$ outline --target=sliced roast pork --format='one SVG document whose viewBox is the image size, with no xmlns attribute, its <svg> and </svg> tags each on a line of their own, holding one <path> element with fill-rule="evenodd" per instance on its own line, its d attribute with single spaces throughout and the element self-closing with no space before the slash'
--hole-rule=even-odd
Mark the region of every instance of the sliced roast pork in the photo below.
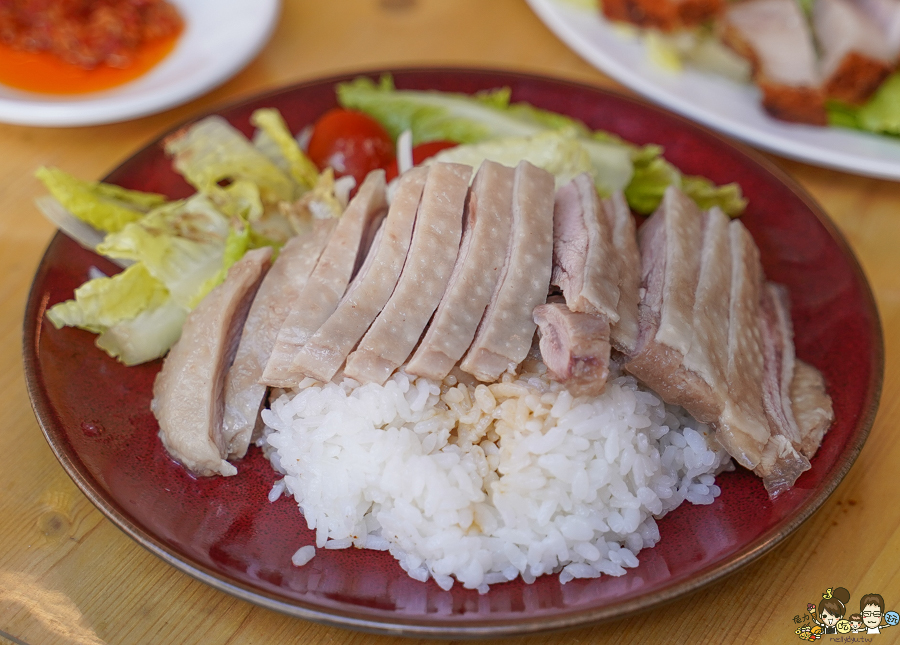
<svg viewBox="0 0 900 645">
<path fill-rule="evenodd" d="M 564 303 L 552 302 L 537 306 L 533 312 L 533 318 L 538 327 L 540 338 L 539 346 L 542 359 L 554 380 L 564 384 L 573 395 L 597 396 L 604 390 L 609 372 L 610 343 L 608 318 L 602 314 L 572 312 Z"/>
<path fill-rule="evenodd" d="M 161 441 L 171 456 L 197 475 L 234 475 L 238 470 L 225 460 L 230 449 L 222 433 L 224 406 L 224 378 L 235 354 L 243 325 L 255 294 L 269 266 L 271 247 L 249 251 L 229 269 L 225 281 L 211 291 L 187 317 L 179 341 L 172 347 L 154 383 L 151 408 L 159 423 Z"/>
<path fill-rule="evenodd" d="M 853 0 L 855 5 L 881 29 L 887 43 L 891 59 L 895 63 L 900 49 L 900 0 Z"/>
<path fill-rule="evenodd" d="M 228 458 L 244 457 L 253 433 L 263 427 L 259 412 L 264 402 L 267 386 L 258 383 L 274 346 L 279 329 L 296 302 L 333 230 L 337 219 L 318 220 L 310 232 L 292 238 L 285 244 L 257 292 L 247 318 L 233 363 L 226 376 L 223 436 L 228 449 Z"/>
<path fill-rule="evenodd" d="M 297 305 L 287 317 L 278 333 L 275 345 L 260 381 L 267 386 L 294 388 L 303 377 L 302 373 L 294 369 L 292 363 L 299 349 L 331 315 L 345 292 L 354 270 L 362 263 L 358 258 L 368 252 L 364 241 L 372 239 L 370 233 L 387 209 L 385 177 L 383 171 L 377 170 L 369 174 L 341 217 L 306 284 L 297 299 Z"/>
<path fill-rule="evenodd" d="M 451 275 L 458 253 L 462 229 L 462 218 L 472 167 L 464 165 L 438 162 L 428 166 L 428 172 L 407 258 L 394 292 L 353 353 L 348 356 L 344 374 L 363 383 L 373 382 L 381 384 L 409 357 L 440 301 Z"/>
<path fill-rule="evenodd" d="M 784 120 L 823 125 L 827 122 L 824 104 L 825 99 L 810 27 L 798 3 L 794 0 L 744 0 L 730 4 L 724 11 L 718 23 L 723 40 L 753 64 L 755 81 L 763 93 L 763 105 L 773 116 Z"/>
<path fill-rule="evenodd" d="M 553 247 L 553 221 L 554 177 L 549 173 L 522 160 L 516 168 L 514 181 L 511 238 L 503 271 L 469 350 L 460 365 L 461 369 L 486 382 L 495 381 L 504 372 L 520 363 L 526 356 L 532 344 L 536 326 L 532 316 L 534 308 L 546 301 L 550 281 Z"/>
<path fill-rule="evenodd" d="M 406 367 L 409 373 L 442 381 L 469 347 L 499 279 L 508 249 L 512 217 L 512 196 L 515 170 L 488 160 L 481 165 L 473 181 L 466 206 L 463 235 L 458 256 L 446 290 L 424 337 Z"/>
<path fill-rule="evenodd" d="M 334 312 L 299 350 L 293 360 L 292 369 L 323 382 L 330 381 L 388 301 L 396 285 L 409 249 L 416 214 L 427 175 L 427 168 L 417 167 L 405 173 L 399 180 L 391 201 L 390 210 L 365 262 Z"/>
<path fill-rule="evenodd" d="M 817 39 L 822 53 L 821 68 L 825 92 L 828 97 L 852 104 L 862 104 L 872 95 L 892 69 L 894 56 L 889 46 L 886 35 L 876 22 L 851 0 L 816 0 L 813 5 L 813 23 Z"/>
</svg>

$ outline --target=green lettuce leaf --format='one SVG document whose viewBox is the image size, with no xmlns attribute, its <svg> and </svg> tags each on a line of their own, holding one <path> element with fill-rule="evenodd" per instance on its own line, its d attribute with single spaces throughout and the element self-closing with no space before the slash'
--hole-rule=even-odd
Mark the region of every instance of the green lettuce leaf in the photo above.
<svg viewBox="0 0 900 645">
<path fill-rule="evenodd" d="M 685 176 L 674 166 L 660 156 L 653 157 L 645 156 L 635 164 L 634 176 L 624 192 L 629 205 L 634 211 L 644 215 L 652 214 L 659 205 L 667 187 L 671 185 L 677 186 L 697 203 L 700 208 L 705 210 L 717 205 L 728 215 L 734 217 L 739 216 L 744 210 L 747 203 L 738 184 L 734 183 L 718 186 L 706 178 L 698 176 Z"/>
<path fill-rule="evenodd" d="M 702 210 L 707 210 L 717 205 L 726 215 L 733 217 L 739 216 L 746 209 L 747 201 L 743 196 L 740 187 L 737 183 L 733 183 L 717 186 L 705 177 L 697 176 L 684 176 L 681 183 L 681 187 L 685 194 L 692 198 Z"/>
<path fill-rule="evenodd" d="M 625 197 L 629 205 L 634 211 L 646 215 L 652 213 L 658 206 L 667 187 L 672 184 L 680 185 L 680 172 L 671 164 L 658 156 L 644 160 L 636 166 L 632 180 L 624 190 Z"/>
<path fill-rule="evenodd" d="M 185 317 L 225 276 L 229 267 L 242 257 L 252 242 L 251 228 L 243 216 L 228 217 L 220 211 L 210 198 L 199 193 L 188 199 L 166 204 L 115 233 L 109 233 L 96 250 L 109 257 L 135 262 L 129 268 L 113 277 L 92 280 L 79 287 L 73 300 L 58 304 L 48 311 L 48 317 L 55 326 L 75 325 L 100 334 L 96 341 L 98 346 L 127 365 L 136 364 L 162 356 L 178 338 Z"/>
<path fill-rule="evenodd" d="M 829 123 L 831 125 L 851 128 L 883 134 L 900 135 L 900 71 L 888 77 L 865 105 L 857 107 L 837 102 L 829 102 L 827 106 Z"/>
<path fill-rule="evenodd" d="M 272 108 L 263 108 L 253 112 L 250 122 L 275 144 L 293 179 L 304 189 L 311 189 L 315 184 L 319 173 L 317 167 L 300 148 L 296 140 L 290 132 L 279 111 Z"/>
<path fill-rule="evenodd" d="M 185 320 L 188 314 L 187 310 L 168 299 L 160 305 L 143 311 L 133 318 L 121 321 L 105 331 L 94 341 L 98 347 L 128 366 L 140 364 L 163 356 L 179 338 Z"/>
<path fill-rule="evenodd" d="M 240 132 L 220 116 L 210 116 L 182 130 L 165 140 L 166 152 L 173 156 L 173 166 L 193 186 L 200 192 L 211 195 L 221 191 L 221 183 L 246 180 L 256 185 L 264 202 L 274 203 L 293 200 L 302 190 L 292 178 L 256 147 Z"/>
<path fill-rule="evenodd" d="M 230 218 L 246 221 L 258 221 L 265 215 L 266 209 L 257 186 L 249 180 L 237 180 L 220 191 L 208 196 L 220 212 Z"/>
<path fill-rule="evenodd" d="M 151 275 L 165 285 L 175 303 L 187 309 L 193 306 L 199 294 L 211 278 L 218 274 L 223 264 L 225 244 L 230 230 L 230 220 L 218 211 L 210 199 L 201 193 L 185 200 L 170 203 L 150 213 L 139 222 L 129 224 L 119 232 L 109 234 L 97 248 L 97 252 L 109 257 L 142 263 Z"/>
<path fill-rule="evenodd" d="M 74 299 L 56 304 L 47 311 L 47 317 L 55 327 L 74 326 L 94 332 L 100 333 L 122 321 L 133 318 L 145 310 L 159 306 L 168 299 L 168 293 L 164 285 L 156 279 L 141 264 L 134 264 L 123 271 L 111 277 L 100 277 L 87 281 L 75 290 Z"/>
<path fill-rule="evenodd" d="M 93 181 L 80 180 L 57 168 L 41 167 L 35 172 L 36 176 L 60 204 L 79 219 L 102 231 L 112 232 L 121 230 L 126 224 L 136 221 L 153 208 L 165 203 L 166 199 L 163 195 L 130 190 L 111 184 Z"/>
<path fill-rule="evenodd" d="M 861 129 L 857 119 L 857 115 L 859 108 L 835 101 L 828 101 L 826 104 L 827 116 L 829 125 L 833 126 L 850 128 L 855 129 Z"/>
<path fill-rule="evenodd" d="M 857 111 L 857 122 L 860 128 L 868 131 L 893 134 L 900 134 L 900 73 L 896 73 L 888 78 L 880 87 L 869 101 Z"/>
<path fill-rule="evenodd" d="M 513 116 L 505 110 L 509 104 L 509 89 L 505 88 L 469 95 L 430 91 L 395 90 L 391 76 L 384 75 L 376 85 L 370 78 L 362 77 L 338 85 L 336 89 L 339 102 L 343 107 L 363 111 L 379 121 L 394 139 L 405 130 L 412 130 L 414 144 L 434 140 L 447 140 L 459 143 L 475 143 L 489 138 L 533 135 L 547 127 Z"/>
<path fill-rule="evenodd" d="M 622 148 L 612 148 L 604 154 L 592 156 L 591 152 L 597 148 L 590 145 L 590 141 L 578 137 L 571 129 L 545 131 L 527 137 L 502 137 L 475 144 L 462 145 L 442 151 L 435 156 L 434 160 L 467 164 L 476 168 L 486 159 L 513 167 L 521 160 L 525 160 L 555 175 L 557 186 L 565 184 L 579 174 L 586 172 L 591 175 L 601 192 L 608 193 L 624 188 L 631 176 L 631 166 L 629 150 Z"/>
<path fill-rule="evenodd" d="M 228 270 L 232 265 L 243 257 L 251 244 L 250 227 L 245 225 L 238 225 L 231 228 L 225 242 L 220 269 L 216 274 L 208 278 L 199 288 L 190 304 L 191 309 L 197 306 L 200 302 L 211 290 L 224 281 Z"/>
<path fill-rule="evenodd" d="M 469 95 L 431 91 L 396 90 L 390 76 L 384 75 L 377 83 L 364 76 L 336 87 L 339 103 L 344 107 L 363 111 L 382 123 L 394 138 L 407 129 L 411 131 L 414 143 L 436 140 L 448 140 L 463 144 L 439 154 L 437 158 L 449 161 L 454 160 L 475 166 L 486 157 L 511 166 L 523 157 L 557 175 L 558 184 L 570 178 L 579 171 L 589 171 L 599 191 L 603 195 L 623 189 L 630 206 L 639 213 L 651 213 L 658 205 L 666 187 L 673 184 L 682 186 L 706 205 L 718 205 L 731 214 L 739 214 L 744 203 L 737 186 L 716 187 L 697 178 L 684 178 L 680 172 L 662 157 L 660 146 L 635 146 L 610 133 L 591 130 L 581 121 L 523 103 L 511 104 L 509 87 Z M 536 149 L 536 143 L 551 143 L 551 149 L 542 152 Z M 562 158 L 567 152 L 572 158 Z"/>
</svg>

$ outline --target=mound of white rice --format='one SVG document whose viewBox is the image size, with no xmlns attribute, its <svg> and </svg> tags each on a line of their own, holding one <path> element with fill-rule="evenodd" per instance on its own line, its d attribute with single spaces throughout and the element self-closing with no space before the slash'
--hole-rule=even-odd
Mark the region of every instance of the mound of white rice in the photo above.
<svg viewBox="0 0 900 645">
<path fill-rule="evenodd" d="M 446 590 L 456 581 L 485 593 L 489 585 L 521 577 L 528 583 L 540 575 L 558 571 L 560 580 L 625 574 L 625 569 L 638 566 L 637 552 L 660 541 L 655 519 L 683 503 L 710 504 L 719 493 L 713 477 L 732 463 L 707 427 L 638 386 L 631 376 L 614 378 L 599 398 L 576 398 L 541 375 L 505 376 L 503 382 L 475 387 L 456 382 L 452 375 L 441 384 L 397 372 L 384 386 L 359 384 L 347 378 L 342 384 L 308 385 L 294 395 L 282 395 L 263 415 L 267 428 L 262 442 L 275 468 L 284 475 L 269 496 L 274 502 L 285 490 L 294 496 L 320 548 L 362 547 L 390 551 L 412 578 L 424 581 L 431 577 Z M 315 555 L 311 545 L 295 553 L 294 564 L 303 565 Z"/>
</svg>

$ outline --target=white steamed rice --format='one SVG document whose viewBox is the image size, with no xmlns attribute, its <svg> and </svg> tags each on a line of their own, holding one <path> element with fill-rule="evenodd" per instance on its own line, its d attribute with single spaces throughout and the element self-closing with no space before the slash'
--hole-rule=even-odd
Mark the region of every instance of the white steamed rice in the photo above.
<svg viewBox="0 0 900 645">
<path fill-rule="evenodd" d="M 280 396 L 262 416 L 267 426 L 262 443 L 275 469 L 284 474 L 269 495 L 273 502 L 285 491 L 294 496 L 320 548 L 360 547 L 390 551 L 409 575 L 423 581 L 431 577 L 446 590 L 456 581 L 485 593 L 489 585 L 521 577 L 528 583 L 544 573 L 559 572 L 559 581 L 619 574 L 638 565 L 637 552 L 660 541 L 656 519 L 686 501 L 709 505 L 719 493 L 713 476 L 732 464 L 709 430 L 678 408 L 666 405 L 628 376 L 613 378 L 600 398 L 575 398 L 539 373 L 504 377 L 503 382 L 472 387 L 449 378 L 442 384 L 398 372 L 383 387 L 345 379 L 340 385 L 304 383 L 299 393 Z M 292 559 L 300 567 L 312 558 L 315 550 L 307 544 Z"/>
</svg>

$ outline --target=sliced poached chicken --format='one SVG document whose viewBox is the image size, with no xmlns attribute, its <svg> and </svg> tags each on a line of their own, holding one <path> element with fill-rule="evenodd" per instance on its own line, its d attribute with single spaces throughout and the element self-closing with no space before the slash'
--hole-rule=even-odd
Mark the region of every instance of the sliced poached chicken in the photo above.
<svg viewBox="0 0 900 645">
<path fill-rule="evenodd" d="M 269 246 L 250 251 L 229 269 L 225 281 L 213 289 L 187 317 L 179 341 L 171 348 L 154 383 L 151 409 L 159 423 L 159 435 L 168 453 L 194 473 L 200 475 L 234 475 L 238 470 L 226 460 L 230 448 L 222 432 L 225 375 L 235 355 L 243 326 L 256 292 L 268 268 L 272 251 Z"/>
</svg>

